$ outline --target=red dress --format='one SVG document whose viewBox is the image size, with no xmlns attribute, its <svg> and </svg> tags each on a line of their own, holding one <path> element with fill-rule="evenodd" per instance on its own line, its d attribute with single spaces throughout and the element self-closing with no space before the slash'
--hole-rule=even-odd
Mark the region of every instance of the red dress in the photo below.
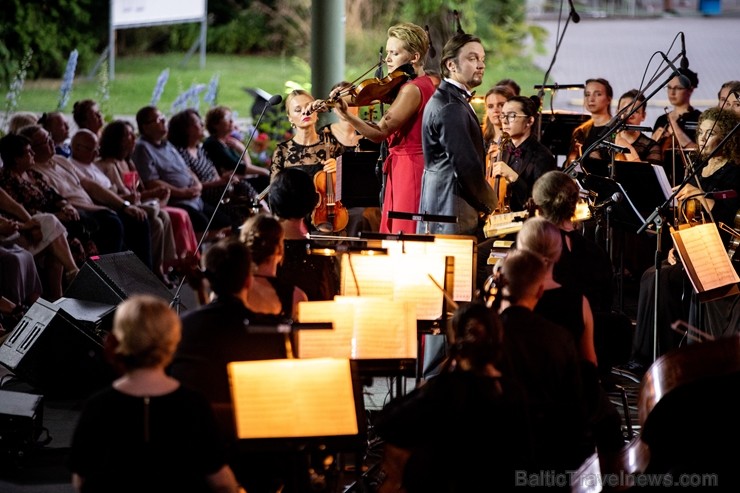
<svg viewBox="0 0 740 493">
<path fill-rule="evenodd" d="M 393 219 L 388 219 L 388 211 L 416 213 L 424 213 L 418 210 L 421 191 L 421 181 L 424 168 L 424 160 L 421 135 L 423 110 L 436 88 L 430 76 L 423 75 L 405 83 L 412 84 L 419 88 L 422 100 L 416 113 L 408 122 L 387 138 L 389 154 L 384 164 L 383 171 L 386 175 L 386 181 L 380 228 L 380 233 L 396 233 L 400 232 L 416 234 L 416 221 Z"/>
</svg>

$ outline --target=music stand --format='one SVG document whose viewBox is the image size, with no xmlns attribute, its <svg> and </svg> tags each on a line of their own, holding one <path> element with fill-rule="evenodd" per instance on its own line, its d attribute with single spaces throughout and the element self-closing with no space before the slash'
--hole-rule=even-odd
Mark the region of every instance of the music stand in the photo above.
<svg viewBox="0 0 740 493">
<path fill-rule="evenodd" d="M 393 211 L 389 211 L 388 217 L 392 219 L 398 219 L 416 221 L 420 221 L 425 223 L 425 232 L 429 234 L 429 222 L 448 223 L 457 223 L 457 216 L 442 215 L 428 214 L 412 213 Z"/>
<path fill-rule="evenodd" d="M 652 212 L 670 196 L 670 187 L 666 184 L 662 186 L 659 176 L 663 167 L 644 162 L 615 161 L 615 178 L 627 192 L 625 196 L 638 216 L 638 229 Z M 629 231 L 636 232 L 636 228 Z"/>
<path fill-rule="evenodd" d="M 567 156 L 569 152 L 571 144 L 573 131 L 579 126 L 590 118 L 589 114 L 570 113 L 564 113 L 556 110 L 552 112 L 542 112 L 539 117 L 541 128 L 540 142 L 544 145 L 555 155 L 560 155 Z"/>
<path fill-rule="evenodd" d="M 380 152 L 366 151 L 346 151 L 337 158 L 336 182 L 337 180 L 336 199 L 341 201 L 345 207 L 380 207 L 379 201 L 381 186 L 375 172 L 376 166 Z"/>
</svg>

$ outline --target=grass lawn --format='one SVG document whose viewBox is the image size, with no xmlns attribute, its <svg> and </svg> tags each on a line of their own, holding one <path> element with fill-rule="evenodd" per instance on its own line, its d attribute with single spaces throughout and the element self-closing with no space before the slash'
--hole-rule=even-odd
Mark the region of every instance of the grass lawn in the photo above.
<svg viewBox="0 0 740 493">
<path fill-rule="evenodd" d="M 165 55 L 144 55 L 116 58 L 115 79 L 109 82 L 109 103 L 102 108 L 108 119 L 112 116 L 134 115 L 138 109 L 150 103 L 157 80 L 163 70 L 169 68 L 169 76 L 158 105 L 167 115 L 176 97 L 193 84 L 208 84 L 212 77 L 218 73 L 219 79 L 217 102 L 228 106 L 242 118 L 249 118 L 253 97 L 244 88 L 260 88 L 271 94 L 286 94 L 286 81 L 292 81 L 304 85 L 310 84 L 310 69 L 306 62 L 295 58 L 256 56 L 243 56 L 207 54 L 205 69 L 200 70 L 197 52 L 183 67 L 184 53 L 173 53 Z M 56 109 L 59 99 L 60 79 L 26 80 L 16 110 L 40 113 Z M 542 82 L 542 72 L 526 63 L 518 67 L 488 67 L 484 81 L 477 91 L 482 96 L 498 80 L 505 77 L 512 78 L 519 82 L 525 95 L 534 93 L 533 86 Z M 100 83 L 96 75 L 88 80 L 87 73 L 79 68 L 65 112 L 70 114 L 75 101 L 89 98 L 100 100 Z M 370 67 L 346 67 L 347 80 L 353 80 Z M 202 101 L 203 91 L 199 109 L 203 115 L 208 107 Z"/>
</svg>

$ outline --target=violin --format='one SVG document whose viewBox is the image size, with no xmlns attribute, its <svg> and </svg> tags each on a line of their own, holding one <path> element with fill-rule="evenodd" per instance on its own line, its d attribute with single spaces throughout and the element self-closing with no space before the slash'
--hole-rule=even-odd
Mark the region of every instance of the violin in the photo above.
<svg viewBox="0 0 740 493">
<path fill-rule="evenodd" d="M 335 198 L 336 180 L 336 172 L 319 171 L 314 177 L 314 182 L 317 192 L 320 197 L 319 201 L 311 216 L 312 223 L 320 232 L 325 233 L 338 232 L 344 230 L 348 224 L 349 214 L 346 208 Z"/>
<path fill-rule="evenodd" d="M 311 222 L 318 231 L 325 233 L 339 232 L 345 229 L 348 223 L 349 218 L 349 214 L 347 210 L 335 196 L 336 186 L 336 172 L 328 172 L 320 169 L 314 176 L 314 183 L 319 199 L 318 203 L 311 215 Z M 325 131 L 325 137 L 329 132 L 328 127 Z M 328 136 L 324 141 L 328 143 Z M 328 152 L 326 156 L 331 156 Z"/>
<path fill-rule="evenodd" d="M 510 205 L 510 196 L 511 192 L 508 188 L 508 180 L 502 175 L 493 176 L 493 166 L 495 162 L 502 161 L 508 164 L 509 154 L 510 156 L 512 142 L 508 133 L 502 132 L 497 145 L 498 151 L 487 154 L 486 167 L 486 180 L 492 188 L 496 191 L 498 202 L 496 209 L 494 210 L 494 214 L 499 214 L 511 212 Z"/>
<path fill-rule="evenodd" d="M 331 98 L 323 100 L 316 100 L 322 103 L 306 110 L 304 114 L 308 115 L 316 111 L 325 111 L 337 104 L 339 99 L 343 97 L 349 106 L 366 106 L 378 103 L 390 104 L 394 101 L 402 85 L 416 74 L 411 64 L 405 64 L 382 78 L 372 77 L 356 84 L 351 84 Z"/>
</svg>

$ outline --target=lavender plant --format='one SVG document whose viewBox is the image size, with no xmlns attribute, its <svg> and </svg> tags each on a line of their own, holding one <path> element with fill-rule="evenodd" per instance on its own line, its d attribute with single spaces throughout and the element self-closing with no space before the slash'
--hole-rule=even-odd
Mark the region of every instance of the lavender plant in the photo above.
<svg viewBox="0 0 740 493">
<path fill-rule="evenodd" d="M 69 55 L 60 90 L 60 96 L 57 108 L 58 111 L 63 111 L 66 107 L 69 101 L 74 80 L 78 57 L 78 52 L 75 48 Z"/>
<path fill-rule="evenodd" d="M 6 95 L 6 103 L 2 121 L 0 127 L 0 133 L 5 129 L 12 113 L 14 112 L 18 105 L 29 65 L 32 58 L 33 52 L 32 48 L 28 48 L 25 53 L 22 59 L 17 72 L 15 74 L 13 79 L 10 84 L 9 89 Z"/>
<path fill-rule="evenodd" d="M 151 106 L 157 106 L 169 77 L 169 68 L 167 68 L 162 71 L 157 80 L 155 87 L 153 91 L 152 96 L 150 103 Z"/>
</svg>

